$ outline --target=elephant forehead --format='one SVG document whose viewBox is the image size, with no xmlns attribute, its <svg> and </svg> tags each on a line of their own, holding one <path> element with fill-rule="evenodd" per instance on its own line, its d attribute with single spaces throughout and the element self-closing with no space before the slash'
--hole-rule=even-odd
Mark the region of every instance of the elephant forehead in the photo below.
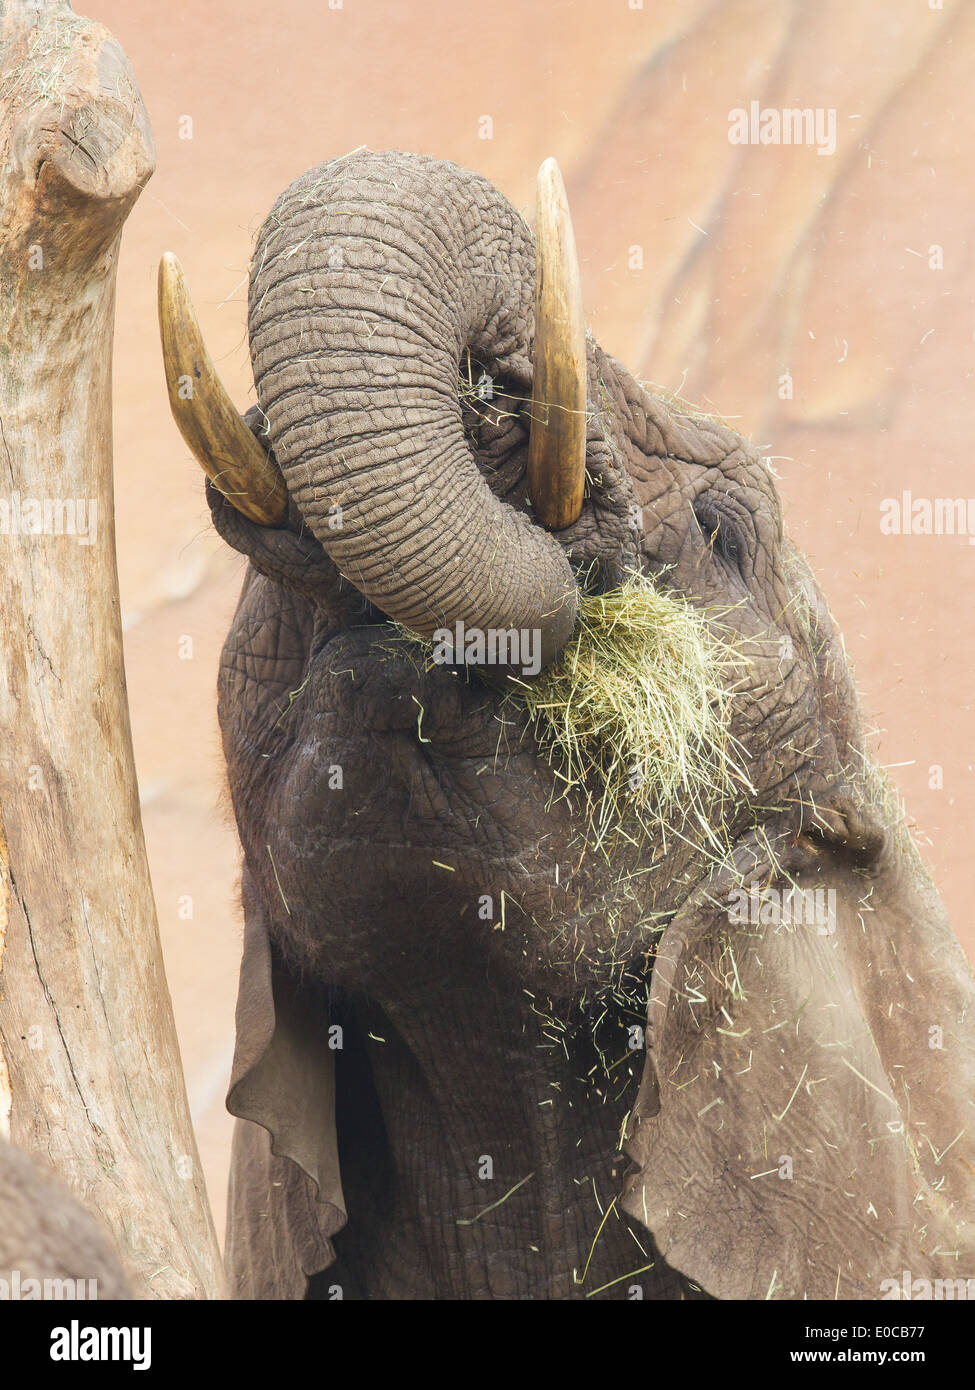
<svg viewBox="0 0 975 1390">
<path fill-rule="evenodd" d="M 535 251 L 531 233 L 513 206 L 486 180 L 447 162 L 388 151 L 379 155 L 365 150 L 307 171 L 282 194 L 260 230 L 251 266 L 250 329 L 254 356 L 283 324 L 285 330 L 299 312 L 314 322 L 319 292 L 361 316 L 372 334 L 389 318 L 406 326 L 427 321 L 437 330 L 430 336 L 458 351 L 470 339 L 483 335 L 509 353 L 511 324 L 520 347 L 533 320 Z"/>
</svg>

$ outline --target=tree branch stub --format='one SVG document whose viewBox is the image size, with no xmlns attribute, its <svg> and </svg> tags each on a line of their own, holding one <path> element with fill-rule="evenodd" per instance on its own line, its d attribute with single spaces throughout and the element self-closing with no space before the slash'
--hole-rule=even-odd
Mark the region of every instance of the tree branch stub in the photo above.
<svg viewBox="0 0 975 1390">
<path fill-rule="evenodd" d="M 111 357 L 118 244 L 125 218 L 154 168 L 154 145 L 142 99 L 122 50 L 103 26 L 75 16 L 67 3 L 7 3 L 0 7 L 0 600 L 5 632 L 0 701 L 0 799 L 8 846 L 9 920 L 0 986 L 0 1048 L 10 1072 L 10 1137 L 50 1160 L 79 1196 L 107 1220 L 140 1290 L 147 1297 L 218 1297 L 223 1288 L 219 1257 L 189 1116 L 145 854 L 126 698 L 114 538 L 111 443 Z"/>
</svg>

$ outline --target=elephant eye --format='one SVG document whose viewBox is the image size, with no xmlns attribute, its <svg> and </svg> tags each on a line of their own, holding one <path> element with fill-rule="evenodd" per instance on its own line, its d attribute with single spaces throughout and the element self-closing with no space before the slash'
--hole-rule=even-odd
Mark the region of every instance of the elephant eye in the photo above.
<svg viewBox="0 0 975 1390">
<path fill-rule="evenodd" d="M 707 546 L 714 556 L 740 568 L 745 552 L 745 546 L 739 525 L 731 507 L 723 504 L 715 494 L 706 494 L 695 501 L 693 509 L 695 518 Z"/>
</svg>

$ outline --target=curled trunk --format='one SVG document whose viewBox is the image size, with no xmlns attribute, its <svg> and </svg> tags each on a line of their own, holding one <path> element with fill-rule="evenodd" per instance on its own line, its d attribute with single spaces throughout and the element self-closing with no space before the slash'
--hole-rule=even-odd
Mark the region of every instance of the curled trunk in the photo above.
<svg viewBox="0 0 975 1390">
<path fill-rule="evenodd" d="M 387 615 L 426 635 L 461 620 L 469 629 L 538 629 L 544 666 L 568 640 L 576 617 L 577 589 L 563 550 L 544 530 L 494 496 L 477 467 L 463 430 L 458 392 L 460 363 L 466 352 L 527 376 L 527 331 L 533 323 L 534 249 L 530 233 L 514 209 L 485 181 L 440 161 L 360 153 L 308 172 L 281 196 L 261 231 L 251 274 L 250 339 L 257 391 L 275 453 L 290 492 L 312 530 L 344 575 Z"/>
</svg>

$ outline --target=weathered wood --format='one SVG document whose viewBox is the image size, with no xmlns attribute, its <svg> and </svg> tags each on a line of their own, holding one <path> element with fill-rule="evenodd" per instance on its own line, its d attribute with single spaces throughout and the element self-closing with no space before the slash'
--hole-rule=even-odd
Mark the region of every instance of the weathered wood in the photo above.
<svg viewBox="0 0 975 1390">
<path fill-rule="evenodd" d="M 145 855 L 125 687 L 114 537 L 111 446 L 111 354 L 117 255 L 123 222 L 154 167 L 154 147 L 146 113 L 124 54 L 103 26 L 75 16 L 63 0 L 9 0 L 0 6 L 0 663 L 0 801 L 8 844 L 9 920 L 0 989 L 0 1045 L 10 1073 L 12 1139 L 49 1159 L 83 1201 L 107 1219 L 140 1290 L 146 1297 L 219 1297 L 223 1288 L 221 1266 L 188 1110 Z"/>
<path fill-rule="evenodd" d="M 2 970 L 9 910 L 9 871 L 8 856 L 2 818 L 0 813 L 0 1000 L 2 1000 Z M 10 1112 L 12 1105 L 9 1075 L 2 1047 L 0 1047 L 0 1142 L 10 1137 Z"/>
</svg>

